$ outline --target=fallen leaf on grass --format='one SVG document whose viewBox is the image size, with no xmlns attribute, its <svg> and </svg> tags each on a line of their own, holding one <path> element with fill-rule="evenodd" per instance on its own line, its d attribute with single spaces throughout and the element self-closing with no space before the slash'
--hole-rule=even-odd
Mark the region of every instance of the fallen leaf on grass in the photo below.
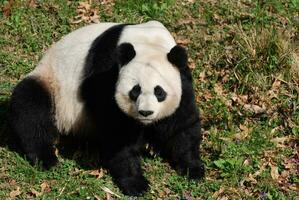
<svg viewBox="0 0 299 200">
<path fill-rule="evenodd" d="M 108 188 L 104 186 L 105 187 L 101 187 L 101 188 L 105 193 L 106 191 L 106 196 L 108 194 L 113 195 L 119 198 L 121 197 L 117 194 L 113 192 Z"/>
<path fill-rule="evenodd" d="M 42 195 L 44 193 L 40 192 L 39 192 L 32 188 L 31 190 L 30 188 L 31 193 L 36 197 L 38 197 Z"/>
<path fill-rule="evenodd" d="M 188 39 L 177 39 L 177 43 L 184 46 L 189 44 L 190 42 L 190 40 Z"/>
<path fill-rule="evenodd" d="M 91 175 L 96 176 L 96 179 L 99 179 L 103 177 L 104 175 L 104 173 L 102 169 L 98 170 L 93 170 L 88 173 Z"/>
<path fill-rule="evenodd" d="M 251 160 L 247 158 L 247 159 L 244 160 L 243 165 L 245 166 L 249 166 L 251 164 Z"/>
<path fill-rule="evenodd" d="M 194 60 L 193 61 L 190 57 L 188 60 L 189 65 L 188 63 L 188 65 L 190 69 L 195 69 L 196 67 Z"/>
<path fill-rule="evenodd" d="M 206 79 L 206 73 L 204 69 L 199 75 L 199 81 L 202 83 L 206 82 L 205 77 Z"/>
<path fill-rule="evenodd" d="M 217 83 L 214 85 L 214 89 L 215 93 L 219 96 L 222 96 L 224 92 L 224 91 L 221 85 Z"/>
<path fill-rule="evenodd" d="M 4 16 L 8 17 L 10 15 L 12 7 L 13 7 L 14 1 L 15 0 L 9 0 L 9 1 L 4 7 L 2 10 L 2 11 L 4 15 Z"/>
<path fill-rule="evenodd" d="M 178 21 L 178 25 L 180 25 L 193 24 L 191 25 L 195 24 L 195 19 L 190 17 L 189 18 L 180 20 Z"/>
<path fill-rule="evenodd" d="M 97 23 L 99 22 L 99 18 L 98 11 L 94 8 L 92 8 L 91 4 L 87 2 L 79 2 L 79 5 L 76 10 L 77 14 L 71 22 L 73 24 L 77 24 L 81 22 L 90 23 Z"/>
<path fill-rule="evenodd" d="M 94 195 L 95 199 L 98 200 L 104 200 L 102 198 L 97 195 Z"/>
<path fill-rule="evenodd" d="M 17 189 L 10 192 L 9 195 L 10 198 L 14 198 L 20 195 L 21 193 L 20 188 L 18 185 Z"/>
<path fill-rule="evenodd" d="M 41 192 L 43 193 L 47 193 L 51 192 L 51 189 L 48 183 L 47 182 L 43 182 L 40 186 L 41 186 Z"/>
<path fill-rule="evenodd" d="M 238 140 L 242 140 L 246 139 L 251 132 L 252 132 L 252 128 L 249 128 L 245 125 L 240 124 L 239 129 L 240 127 L 241 132 L 235 134 L 234 137 L 234 138 Z"/>
<path fill-rule="evenodd" d="M 220 198 L 217 198 L 217 200 L 226 200 L 230 199 L 226 196 L 224 196 Z"/>
<path fill-rule="evenodd" d="M 218 191 L 214 192 L 214 194 L 212 196 L 213 198 L 218 199 L 219 196 L 224 192 L 224 188 L 221 187 Z"/>
<path fill-rule="evenodd" d="M 244 105 L 248 100 L 248 96 L 246 95 L 239 95 L 235 93 L 233 93 L 231 97 L 232 101 L 233 101 L 239 104 L 240 105 Z"/>
<path fill-rule="evenodd" d="M 271 169 L 270 173 L 273 180 L 278 181 L 280 175 L 279 175 L 278 171 L 278 167 L 270 162 L 269 163 L 270 169 Z"/>
<path fill-rule="evenodd" d="M 260 175 L 265 169 L 268 164 L 267 162 L 264 162 L 260 167 L 258 171 L 257 171 L 253 174 L 250 173 L 244 180 L 242 180 L 240 184 L 243 186 L 244 181 L 251 182 L 249 183 L 257 184 L 257 182 L 256 177 Z"/>
<path fill-rule="evenodd" d="M 35 0 L 29 0 L 28 5 L 30 8 L 36 8 L 37 6 Z"/>
<path fill-rule="evenodd" d="M 291 137 L 290 136 L 287 136 L 283 137 L 278 137 L 271 139 L 271 143 L 272 142 L 277 146 L 275 147 L 282 148 L 286 147 L 285 143 L 290 141 Z"/>
<path fill-rule="evenodd" d="M 266 112 L 266 108 L 265 107 L 261 107 L 257 105 L 251 104 L 245 104 L 244 107 L 245 110 L 252 112 L 256 114 L 262 114 Z"/>
</svg>

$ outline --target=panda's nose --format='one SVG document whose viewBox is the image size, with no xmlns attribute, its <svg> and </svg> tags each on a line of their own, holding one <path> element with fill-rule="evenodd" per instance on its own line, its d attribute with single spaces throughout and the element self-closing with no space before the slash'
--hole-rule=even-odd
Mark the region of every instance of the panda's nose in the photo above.
<svg viewBox="0 0 299 200">
<path fill-rule="evenodd" d="M 139 114 L 145 117 L 149 116 L 149 115 L 153 114 L 153 111 L 139 110 L 139 112 L 138 110 Z"/>
</svg>

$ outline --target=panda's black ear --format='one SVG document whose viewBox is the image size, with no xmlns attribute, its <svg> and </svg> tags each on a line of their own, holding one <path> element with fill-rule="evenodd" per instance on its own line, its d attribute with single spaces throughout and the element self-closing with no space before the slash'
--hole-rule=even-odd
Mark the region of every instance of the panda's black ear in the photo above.
<svg viewBox="0 0 299 200">
<path fill-rule="evenodd" d="M 181 69 L 187 68 L 187 62 L 188 58 L 186 50 L 182 47 L 178 45 L 177 45 L 173 47 L 167 55 L 168 61 L 175 65 L 176 66 Z"/>
<path fill-rule="evenodd" d="M 120 44 L 117 48 L 117 55 L 119 62 L 121 65 L 122 66 L 126 65 L 127 64 L 135 57 L 136 53 L 132 44 L 130 43 L 124 43 Z"/>
</svg>

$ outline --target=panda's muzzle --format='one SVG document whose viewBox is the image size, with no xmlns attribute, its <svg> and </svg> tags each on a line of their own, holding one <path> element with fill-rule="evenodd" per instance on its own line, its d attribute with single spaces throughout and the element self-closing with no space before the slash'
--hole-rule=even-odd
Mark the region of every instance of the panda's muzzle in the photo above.
<svg viewBox="0 0 299 200">
<path fill-rule="evenodd" d="M 153 111 L 145 110 L 139 110 L 139 112 L 138 110 L 139 114 L 145 117 L 152 115 L 154 112 Z"/>
</svg>

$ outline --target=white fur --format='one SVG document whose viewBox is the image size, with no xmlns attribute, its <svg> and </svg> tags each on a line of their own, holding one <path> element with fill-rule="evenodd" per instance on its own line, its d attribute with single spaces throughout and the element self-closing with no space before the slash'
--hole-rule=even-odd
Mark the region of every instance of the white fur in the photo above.
<svg viewBox="0 0 299 200">
<path fill-rule="evenodd" d="M 120 72 L 120 76 L 117 84 L 115 97 L 118 105 L 122 110 L 130 116 L 146 124 L 162 119 L 173 114 L 178 107 L 180 102 L 182 93 L 180 75 L 178 69 L 171 65 L 168 61 L 166 55 L 159 52 L 156 54 L 143 56 L 143 61 L 140 59 L 134 59 L 127 65 L 122 68 Z M 166 91 L 167 95 L 166 99 L 159 103 L 154 93 L 154 89 L 157 85 L 161 86 Z M 141 88 L 141 93 L 136 102 L 132 101 L 129 97 L 129 92 L 136 84 L 139 84 Z M 145 118 L 137 112 L 141 110 L 153 111 L 154 113 Z"/>
<path fill-rule="evenodd" d="M 51 86 L 50 90 L 53 95 L 55 103 L 55 113 L 56 125 L 59 131 L 66 134 L 72 130 L 75 131 L 79 131 L 73 129 L 78 129 L 84 118 L 83 105 L 78 96 L 78 88 L 81 83 L 81 77 L 85 59 L 89 49 L 94 39 L 107 29 L 116 24 L 114 23 L 103 23 L 101 24 L 96 24 L 87 26 L 79 29 L 67 35 L 51 47 L 47 52 L 34 71 L 28 75 L 37 75 L 38 76 L 45 81 L 45 85 L 49 85 Z M 52 74 L 43 73 L 46 71 Z M 52 79 L 51 83 L 49 83 L 49 79 Z"/>
<path fill-rule="evenodd" d="M 99 23 L 81 28 L 67 35 L 51 47 L 46 53 L 34 71 L 28 75 L 39 78 L 48 88 L 54 98 L 55 106 L 55 113 L 56 125 L 59 131 L 66 134 L 72 131 L 76 132 L 83 127 L 82 124 L 89 125 L 83 109 L 83 105 L 78 95 L 78 88 L 82 82 L 81 78 L 83 70 L 85 58 L 91 45 L 95 38 L 109 28 L 118 24 L 114 23 Z M 175 44 L 174 39 L 163 25 L 158 22 L 152 21 L 144 24 L 126 26 L 124 31 L 121 36 L 119 43 L 128 42 L 132 43 L 137 53 L 134 63 L 142 62 L 140 63 L 149 64 L 145 61 L 151 61 L 152 69 L 158 70 L 162 74 L 167 74 L 168 80 L 173 79 L 173 82 L 181 83 L 178 80 L 179 76 L 179 72 L 171 72 L 176 70 L 166 61 L 166 55 Z M 147 80 L 144 84 L 159 80 L 161 83 L 162 78 L 156 75 L 155 79 Z M 168 87 L 180 88 L 181 87 L 172 83 Z M 165 115 L 169 109 L 165 109 L 160 115 Z M 146 70 L 142 70 L 141 73 L 153 73 Z M 176 95 L 180 96 L 180 90 L 173 89 L 178 92 Z M 144 76 L 135 74 L 136 77 L 142 77 Z M 167 86 L 166 81 L 162 81 Z M 155 110 L 159 110 L 156 105 Z M 130 63 L 127 67 L 131 66 Z M 153 59 L 157 59 L 155 62 Z M 119 102 L 120 104 L 125 102 Z"/>
</svg>

